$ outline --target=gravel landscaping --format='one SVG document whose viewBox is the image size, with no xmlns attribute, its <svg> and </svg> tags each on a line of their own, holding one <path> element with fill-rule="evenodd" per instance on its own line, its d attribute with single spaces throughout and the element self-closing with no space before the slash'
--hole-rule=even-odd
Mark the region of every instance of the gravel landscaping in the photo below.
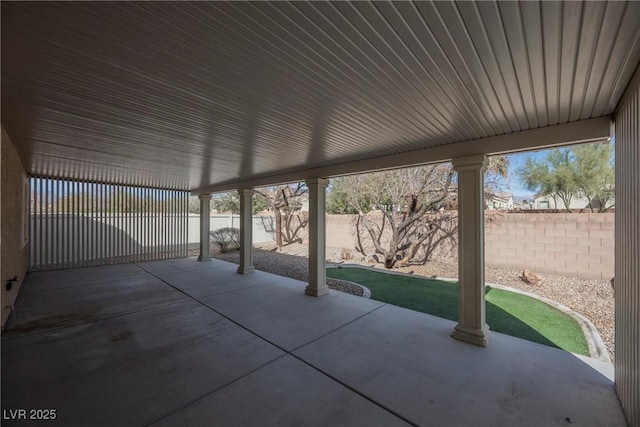
<svg viewBox="0 0 640 427">
<path fill-rule="evenodd" d="M 538 286 L 528 285 L 519 279 L 522 271 L 493 267 L 486 267 L 486 281 L 522 290 L 548 298 L 566 306 L 588 318 L 596 327 L 614 361 L 614 295 L 610 282 L 602 280 L 588 280 L 571 277 L 536 273 L 544 282 Z M 281 252 L 276 252 L 273 244 L 256 245 L 254 252 L 254 265 L 257 269 L 307 282 L 308 273 L 307 246 L 302 244 L 295 244 L 283 247 Z M 393 269 L 396 271 L 434 278 L 457 278 L 457 265 L 438 262 L 429 262 L 422 266 L 418 265 Z M 327 282 L 330 288 L 361 296 L 363 290 L 347 282 L 329 278 Z M 381 264 L 375 265 L 362 262 L 356 259 L 342 260 L 340 249 L 328 251 L 327 263 L 348 263 L 366 265 L 385 269 Z M 239 256 L 238 251 L 224 254 L 215 254 L 214 257 L 238 264 Z"/>
</svg>

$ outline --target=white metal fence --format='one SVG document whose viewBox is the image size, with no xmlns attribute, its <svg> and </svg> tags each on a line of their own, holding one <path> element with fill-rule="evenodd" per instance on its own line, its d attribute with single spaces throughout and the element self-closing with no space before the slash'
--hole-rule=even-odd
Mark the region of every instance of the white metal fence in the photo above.
<svg viewBox="0 0 640 427">
<path fill-rule="evenodd" d="M 172 258 L 188 256 L 188 191 L 146 188 L 35 177 L 30 180 L 30 270 L 44 270 Z"/>
<path fill-rule="evenodd" d="M 272 216 L 266 216 L 255 215 L 253 219 L 252 237 L 253 243 L 262 243 L 275 241 L 275 218 Z M 239 215 L 210 215 L 210 230 L 212 231 L 226 227 L 239 228 L 240 224 L 240 219 Z M 189 223 L 188 227 L 189 231 L 188 240 L 190 248 L 197 248 L 199 244 L 200 232 L 199 233 L 200 223 L 200 219 L 198 214 L 189 214 Z"/>
</svg>

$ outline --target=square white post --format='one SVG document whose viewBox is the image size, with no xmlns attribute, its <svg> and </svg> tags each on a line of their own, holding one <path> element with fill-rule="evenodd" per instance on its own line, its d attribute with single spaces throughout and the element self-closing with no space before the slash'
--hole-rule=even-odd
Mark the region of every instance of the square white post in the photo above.
<svg viewBox="0 0 640 427">
<path fill-rule="evenodd" d="M 255 272 L 252 262 L 252 229 L 253 225 L 252 198 L 254 193 L 253 189 L 241 189 L 238 190 L 240 201 L 240 262 L 237 271 L 240 274 L 250 274 Z"/>
<path fill-rule="evenodd" d="M 200 201 L 200 254 L 198 257 L 198 261 L 211 261 L 210 242 L 210 208 L 211 194 L 200 194 L 198 197 Z"/>
<path fill-rule="evenodd" d="M 487 166 L 487 158 L 483 155 L 478 155 L 453 159 L 453 167 L 458 173 L 458 257 L 459 279 L 458 289 L 459 309 L 459 321 L 453 332 L 453 338 L 480 346 L 486 346 L 489 339 L 489 328 L 486 323 L 485 310 L 484 217 L 484 172 Z"/>
<path fill-rule="evenodd" d="M 309 274 L 308 285 L 305 290 L 306 294 L 318 297 L 329 293 L 329 289 L 326 283 L 326 236 L 325 232 L 326 224 L 326 188 L 328 184 L 328 180 L 320 178 L 305 180 L 309 190 Z"/>
</svg>

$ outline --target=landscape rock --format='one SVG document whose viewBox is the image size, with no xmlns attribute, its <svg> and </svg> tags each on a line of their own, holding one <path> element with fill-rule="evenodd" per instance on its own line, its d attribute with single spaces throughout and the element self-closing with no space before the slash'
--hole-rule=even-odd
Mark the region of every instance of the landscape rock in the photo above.
<svg viewBox="0 0 640 427">
<path fill-rule="evenodd" d="M 611 281 L 610 279 L 611 286 L 614 290 L 615 288 L 615 277 L 612 277 Z"/>
<path fill-rule="evenodd" d="M 533 272 L 527 269 L 525 269 L 520 277 L 521 280 L 529 285 L 538 286 L 542 285 L 543 281 L 540 277 Z"/>
</svg>

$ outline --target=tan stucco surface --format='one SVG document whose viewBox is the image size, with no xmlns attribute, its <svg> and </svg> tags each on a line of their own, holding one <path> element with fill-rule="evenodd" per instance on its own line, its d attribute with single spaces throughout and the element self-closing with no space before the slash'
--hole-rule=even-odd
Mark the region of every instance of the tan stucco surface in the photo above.
<svg viewBox="0 0 640 427">
<path fill-rule="evenodd" d="M 24 201 L 24 185 L 26 177 L 23 165 L 14 145 L 4 127 L 2 126 L 1 150 L 0 213 L 0 258 L 1 302 L 2 311 L 1 320 L 3 329 L 27 272 L 28 258 L 28 243 L 24 241 L 23 222 L 24 209 L 28 209 L 28 200 Z M 17 275 L 18 281 L 13 283 L 11 291 L 6 291 L 6 281 Z"/>
</svg>

